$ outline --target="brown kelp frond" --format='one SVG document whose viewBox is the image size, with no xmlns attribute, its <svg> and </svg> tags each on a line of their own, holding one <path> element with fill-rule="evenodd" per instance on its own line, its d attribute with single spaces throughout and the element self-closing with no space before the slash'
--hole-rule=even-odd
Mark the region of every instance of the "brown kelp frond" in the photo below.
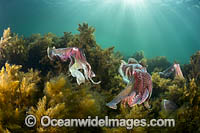
<svg viewBox="0 0 200 133">
<path fill-rule="evenodd" d="M 4 30 L 3 35 L 3 37 L 1 37 L 0 44 L 1 45 L 3 45 L 8 42 L 8 40 L 11 38 L 10 33 L 11 35 L 10 27 L 8 27 L 8 28 Z"/>
<path fill-rule="evenodd" d="M 3 66 L 0 72 L 0 118 L 0 123 L 6 123 L 1 126 L 5 129 L 7 128 L 11 131 L 15 131 L 14 130 L 18 131 L 22 131 L 23 122 L 25 117 L 25 111 L 32 105 L 36 103 L 37 99 L 37 93 L 39 93 L 39 87 L 37 86 L 40 80 L 39 73 L 40 72 L 31 70 L 26 73 L 25 73 L 21 71 L 20 70 L 22 66 L 16 65 L 10 65 L 6 63 L 4 68 Z"/>
<path fill-rule="evenodd" d="M 39 132 L 45 131 L 46 132 L 59 132 L 74 131 L 78 131 L 78 129 L 73 127 L 62 127 L 64 128 L 57 127 L 53 127 L 45 128 L 41 126 L 40 120 L 42 116 L 48 116 L 55 119 L 64 118 L 68 119 L 71 118 L 86 118 L 89 116 L 93 117 L 97 115 L 102 117 L 102 111 L 103 113 L 102 107 L 101 107 L 103 103 L 102 102 L 103 97 L 101 96 L 97 93 L 89 90 L 90 86 L 91 85 L 82 85 L 77 89 L 72 88 L 72 84 L 68 81 L 67 77 L 62 74 L 57 77 L 53 78 L 49 81 L 46 83 L 44 91 L 45 96 L 41 99 L 38 102 L 37 107 L 31 107 L 28 113 L 33 115 L 36 116 L 37 120 L 36 130 Z"/>
<path fill-rule="evenodd" d="M 17 37 L 19 36 L 15 34 L 11 34 L 11 31 L 9 27 L 7 30 L 4 30 L 3 37 L 1 37 L 0 46 L 0 65 L 2 66 L 6 61 L 12 64 L 17 64 L 24 65 L 24 64 L 27 60 L 27 48 L 25 44 L 26 42 L 23 37 Z"/>
</svg>

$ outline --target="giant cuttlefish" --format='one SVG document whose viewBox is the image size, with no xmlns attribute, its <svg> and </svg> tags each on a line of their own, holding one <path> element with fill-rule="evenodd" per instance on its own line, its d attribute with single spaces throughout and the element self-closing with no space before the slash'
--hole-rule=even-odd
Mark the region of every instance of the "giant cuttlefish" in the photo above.
<svg viewBox="0 0 200 133">
<path fill-rule="evenodd" d="M 119 68 L 119 72 L 123 79 L 127 84 L 127 87 L 122 91 L 110 102 L 106 104 L 109 107 L 113 109 L 117 109 L 117 104 L 122 101 L 123 104 L 129 103 L 127 104 L 131 107 L 132 107 L 138 104 L 139 105 L 144 103 L 144 106 L 148 108 L 150 108 L 149 104 L 148 102 L 151 96 L 152 92 L 152 84 L 151 75 L 147 72 L 146 68 L 141 65 L 137 62 L 132 62 L 135 60 L 132 58 L 130 58 L 128 62 L 128 64 L 124 61 L 122 60 Z"/>
<path fill-rule="evenodd" d="M 184 77 L 181 70 L 180 65 L 176 63 L 175 63 L 162 72 L 159 72 L 160 76 L 164 78 L 170 78 L 170 76 L 182 78 L 184 79 Z"/>
<path fill-rule="evenodd" d="M 95 84 L 98 84 L 102 81 L 96 82 L 95 83 L 92 79 L 92 77 L 95 77 L 95 75 L 91 68 L 90 64 L 87 62 L 86 57 L 83 51 L 78 48 L 74 47 L 64 48 L 60 48 L 56 49 L 55 47 L 51 48 L 48 47 L 47 52 L 48 56 L 50 60 L 56 60 L 54 59 L 59 58 L 60 60 L 65 62 L 66 61 L 69 59 L 70 59 L 69 70 L 72 76 L 75 77 L 76 77 L 77 83 L 79 86 L 81 83 L 85 83 L 85 79 L 90 81 Z M 84 73 L 84 75 L 78 70 L 83 69 Z"/>
</svg>

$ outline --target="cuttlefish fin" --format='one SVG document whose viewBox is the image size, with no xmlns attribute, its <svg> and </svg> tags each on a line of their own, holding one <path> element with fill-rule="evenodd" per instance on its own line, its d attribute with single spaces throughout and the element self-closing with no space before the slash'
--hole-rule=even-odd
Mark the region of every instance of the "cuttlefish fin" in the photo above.
<svg viewBox="0 0 200 133">
<path fill-rule="evenodd" d="M 107 106 L 113 109 L 117 109 L 117 104 L 127 97 L 128 97 L 129 93 L 130 94 L 132 87 L 132 83 L 131 83 L 129 84 L 128 84 L 126 88 L 119 93 L 113 100 L 106 104 L 106 106 Z"/>
</svg>

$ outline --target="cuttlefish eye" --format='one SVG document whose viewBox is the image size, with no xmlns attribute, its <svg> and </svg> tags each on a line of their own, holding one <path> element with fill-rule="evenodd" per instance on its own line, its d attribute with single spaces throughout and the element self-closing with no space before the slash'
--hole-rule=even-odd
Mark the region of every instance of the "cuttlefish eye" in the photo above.
<svg viewBox="0 0 200 133">
<path fill-rule="evenodd" d="M 78 48 L 73 48 L 74 51 L 78 51 Z"/>
</svg>

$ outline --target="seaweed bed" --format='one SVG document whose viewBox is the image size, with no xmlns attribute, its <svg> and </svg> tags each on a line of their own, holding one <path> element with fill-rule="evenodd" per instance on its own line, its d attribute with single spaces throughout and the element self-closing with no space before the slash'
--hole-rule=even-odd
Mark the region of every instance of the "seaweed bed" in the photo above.
<svg viewBox="0 0 200 133">
<path fill-rule="evenodd" d="M 69 32 L 65 32 L 63 37 L 59 37 L 51 33 L 45 35 L 35 34 L 27 38 L 10 32 L 10 28 L 4 31 L 0 44 L 0 63 L 1 67 L 0 76 L 0 132 L 81 132 L 91 132 L 95 131 L 100 132 L 173 132 L 200 132 L 200 50 L 190 57 L 190 64 L 181 65 L 185 79 L 173 78 L 175 79 L 165 79 L 160 77 L 158 72 L 167 68 L 171 63 L 164 57 L 156 57 L 152 59 L 145 58 L 143 52 L 136 52 L 131 56 L 141 61 L 148 66 L 147 71 L 152 74 L 153 86 L 153 92 L 150 103 L 153 107 L 149 110 L 141 106 L 136 106 L 132 108 L 125 108 L 122 106 L 117 110 L 112 110 L 104 105 L 126 87 L 117 71 L 120 64 L 120 60 L 124 58 L 119 52 L 114 52 L 114 47 L 103 49 L 96 43 L 94 33 L 95 29 L 84 22 L 78 28 L 79 34 L 73 34 Z M 45 128 L 40 125 L 40 121 L 32 128 L 25 126 L 24 121 L 27 114 L 33 114 L 39 119 L 42 115 L 47 115 L 53 118 L 86 118 L 89 116 L 93 117 L 98 116 L 104 118 L 104 116 L 109 116 L 109 118 L 135 118 L 144 119 L 174 118 L 176 121 L 176 127 L 135 127 L 129 130 L 124 127 L 113 128 L 111 127 L 98 127 L 94 128 L 84 127 L 51 127 Z M 97 76 L 95 80 L 101 80 L 102 84 L 94 85 L 89 82 L 78 86 L 75 79 L 69 76 L 68 67 L 68 62 L 61 62 L 59 61 L 53 62 L 49 60 L 46 53 L 46 48 L 55 46 L 57 48 L 74 46 L 83 49 L 86 55 L 88 61 L 91 65 L 93 70 Z M 178 108 L 170 113 L 162 109 L 162 99 L 167 99 L 175 102 Z"/>
</svg>

